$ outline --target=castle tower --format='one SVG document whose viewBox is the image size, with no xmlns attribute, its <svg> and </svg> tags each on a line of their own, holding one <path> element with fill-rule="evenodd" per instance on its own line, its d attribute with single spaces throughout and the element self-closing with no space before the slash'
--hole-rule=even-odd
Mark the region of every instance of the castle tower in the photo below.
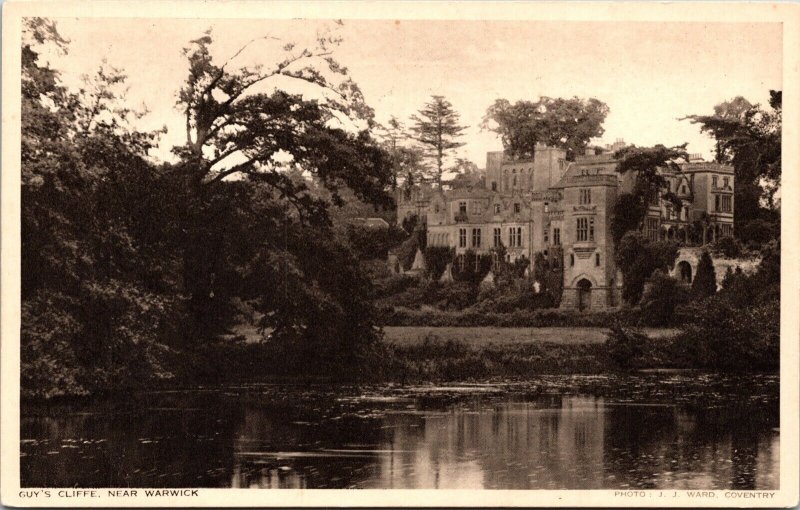
<svg viewBox="0 0 800 510">
<path fill-rule="evenodd" d="M 510 158 L 502 151 L 488 152 L 486 166 L 486 183 L 487 189 L 503 193 L 544 191 L 555 185 L 563 176 L 567 168 L 566 153 L 563 149 L 537 144 L 534 158 Z"/>
<path fill-rule="evenodd" d="M 620 284 L 614 259 L 614 246 L 611 230 L 612 213 L 617 194 L 618 185 L 617 176 L 599 172 L 595 169 L 578 166 L 571 170 L 558 186 L 562 189 L 563 225 L 562 233 L 564 280 L 561 309 L 599 310 L 620 305 Z"/>
</svg>

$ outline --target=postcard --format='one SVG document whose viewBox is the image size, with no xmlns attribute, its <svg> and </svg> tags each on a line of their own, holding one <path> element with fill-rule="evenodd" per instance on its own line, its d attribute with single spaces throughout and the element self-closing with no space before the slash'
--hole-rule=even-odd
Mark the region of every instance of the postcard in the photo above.
<svg viewBox="0 0 800 510">
<path fill-rule="evenodd" d="M 437 506 L 790 507 L 798 504 L 798 193 L 798 127 L 800 123 L 800 7 L 780 3 L 314 2 L 9 2 L 3 8 L 2 337 L 2 504 L 21 507 Z"/>
</svg>

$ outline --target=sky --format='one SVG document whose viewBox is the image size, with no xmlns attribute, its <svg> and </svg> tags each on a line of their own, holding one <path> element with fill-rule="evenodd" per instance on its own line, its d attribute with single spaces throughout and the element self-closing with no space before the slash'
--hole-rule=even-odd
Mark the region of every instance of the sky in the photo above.
<svg viewBox="0 0 800 510">
<path fill-rule="evenodd" d="M 711 158 L 713 142 L 694 125 L 677 119 L 685 115 L 712 113 L 714 105 L 739 95 L 766 105 L 770 89 L 781 89 L 782 63 L 781 25 L 773 23 L 706 23 L 498 21 L 369 21 L 345 20 L 342 26 L 322 21 L 288 20 L 234 20 L 57 18 L 58 29 L 70 42 L 67 55 L 47 54 L 52 66 L 60 70 L 67 86 L 78 86 L 81 75 L 93 73 L 104 60 L 128 74 L 127 100 L 131 106 L 145 105 L 150 113 L 138 122 L 141 129 L 168 128 L 155 157 L 169 160 L 171 147 L 185 141 L 184 119 L 175 106 L 176 93 L 189 72 L 181 49 L 211 27 L 214 42 L 211 53 L 222 62 L 249 41 L 266 35 L 300 43 L 332 25 L 343 40 L 333 53 L 360 87 L 379 122 L 386 122 L 392 115 L 404 122 L 435 94 L 444 96 L 452 103 L 466 129 L 460 154 L 484 168 L 486 152 L 503 148 L 496 134 L 479 128 L 483 115 L 495 99 L 537 100 L 540 96 L 598 98 L 611 108 L 598 144 L 612 143 L 619 138 L 639 146 L 688 144 L 688 151 Z M 253 43 L 237 62 L 271 64 L 278 56 L 275 44 Z"/>
</svg>

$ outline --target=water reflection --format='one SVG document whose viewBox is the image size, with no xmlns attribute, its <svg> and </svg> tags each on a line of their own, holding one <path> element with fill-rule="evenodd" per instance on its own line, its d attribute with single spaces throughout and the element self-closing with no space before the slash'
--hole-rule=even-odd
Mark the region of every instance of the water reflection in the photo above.
<svg viewBox="0 0 800 510">
<path fill-rule="evenodd" d="M 699 401 L 680 405 L 598 395 L 536 394 L 499 391 L 489 394 L 374 391 L 366 397 L 355 390 L 340 393 L 274 389 L 263 392 L 241 391 L 148 396 L 149 401 L 132 409 L 47 409 L 22 419 L 22 478 L 24 486 L 143 487 L 377 488 L 595 489 L 606 488 L 696 488 L 777 489 L 779 440 L 776 400 Z"/>
</svg>

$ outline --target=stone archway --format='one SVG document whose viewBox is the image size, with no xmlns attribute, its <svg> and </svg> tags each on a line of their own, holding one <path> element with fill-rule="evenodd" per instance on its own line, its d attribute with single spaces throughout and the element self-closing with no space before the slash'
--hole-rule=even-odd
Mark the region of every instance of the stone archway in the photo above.
<svg viewBox="0 0 800 510">
<path fill-rule="evenodd" d="M 676 266 L 677 270 L 676 272 L 680 282 L 689 286 L 692 282 L 692 268 L 689 262 L 685 260 L 679 262 Z"/>
<path fill-rule="evenodd" d="M 589 280 L 584 278 L 579 281 L 576 286 L 578 299 L 577 300 L 577 305 L 579 310 L 583 311 L 591 308 L 591 294 L 592 284 Z"/>
</svg>

